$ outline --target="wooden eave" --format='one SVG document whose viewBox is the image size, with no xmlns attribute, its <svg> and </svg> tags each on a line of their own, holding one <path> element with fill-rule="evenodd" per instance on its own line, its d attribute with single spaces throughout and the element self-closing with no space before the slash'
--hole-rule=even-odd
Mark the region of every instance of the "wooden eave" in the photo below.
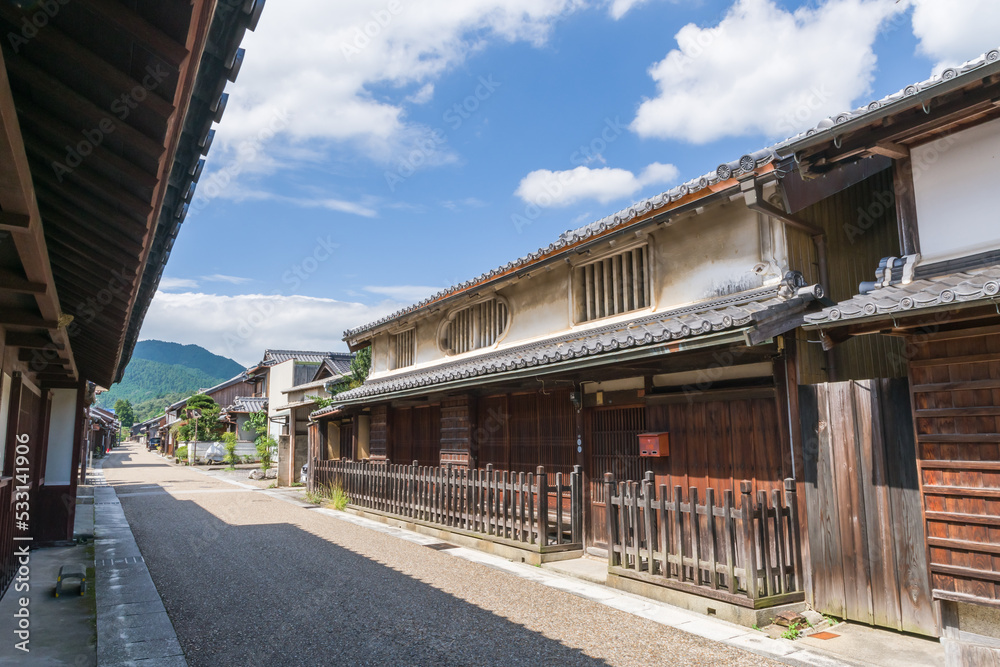
<svg viewBox="0 0 1000 667">
<path fill-rule="evenodd" d="M 805 140 L 791 144 L 788 149 L 798 163 L 803 175 L 822 175 L 844 164 L 875 155 L 899 159 L 907 158 L 911 149 L 978 124 L 1000 117 L 1000 75 L 991 68 L 980 78 L 972 78 L 959 88 L 947 87 L 932 89 L 925 97 L 915 97 L 913 101 L 896 110 L 889 109 L 883 114 L 874 113 L 825 131 L 823 139 Z"/>
<path fill-rule="evenodd" d="M 86 378 L 108 387 L 121 376 L 168 252 L 153 251 L 166 201 L 170 200 L 170 218 L 176 219 L 177 191 L 189 192 L 193 178 L 177 178 L 176 155 L 192 158 L 180 171 L 200 175 L 198 156 L 208 150 L 202 138 L 219 115 L 212 100 L 200 99 L 197 114 L 190 113 L 199 84 L 220 94 L 227 79 L 234 79 L 233 60 L 244 30 L 257 19 L 264 0 L 129 0 L 77 0 L 24 10 L 10 3 L 0 3 L 0 27 L 4 34 L 0 66 L 0 234 L 13 237 L 17 258 L 0 255 L 0 308 L 21 312 L 7 331 L 33 341 L 48 340 L 59 349 L 73 379 Z M 211 82 L 198 81 L 207 61 Z M 38 30 L 21 31 L 34 20 Z M 24 296 L 34 299 L 33 307 L 25 307 Z M 226 44 L 211 46 L 212 37 Z"/>
</svg>

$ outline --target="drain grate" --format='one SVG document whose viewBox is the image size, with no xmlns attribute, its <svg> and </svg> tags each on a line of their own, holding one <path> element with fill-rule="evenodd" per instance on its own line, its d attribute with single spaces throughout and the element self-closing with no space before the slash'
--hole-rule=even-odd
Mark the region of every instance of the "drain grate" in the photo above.
<svg viewBox="0 0 1000 667">
<path fill-rule="evenodd" d="M 423 545 L 428 548 L 440 551 L 457 548 L 459 546 L 447 543 L 442 542 L 438 543 L 435 543 Z"/>
</svg>

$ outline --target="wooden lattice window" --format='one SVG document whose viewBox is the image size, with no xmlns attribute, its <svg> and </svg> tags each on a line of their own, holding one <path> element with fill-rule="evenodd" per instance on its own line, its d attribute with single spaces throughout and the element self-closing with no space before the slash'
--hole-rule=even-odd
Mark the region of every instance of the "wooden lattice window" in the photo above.
<svg viewBox="0 0 1000 667">
<path fill-rule="evenodd" d="M 392 357 L 390 360 L 390 365 L 391 369 L 396 369 L 414 365 L 415 349 L 415 329 L 410 329 L 399 333 L 391 335 L 391 347 Z"/>
<path fill-rule="evenodd" d="M 576 268 L 574 278 L 576 322 L 585 322 L 645 308 L 650 305 L 650 275 L 648 263 L 648 246 L 644 245 L 599 259 Z"/>
<path fill-rule="evenodd" d="M 509 323 L 510 315 L 509 307 L 506 301 L 500 298 L 491 299 L 466 307 L 451 314 L 443 328 L 440 340 L 441 348 L 448 354 L 459 354 L 494 345 L 503 335 Z"/>
</svg>

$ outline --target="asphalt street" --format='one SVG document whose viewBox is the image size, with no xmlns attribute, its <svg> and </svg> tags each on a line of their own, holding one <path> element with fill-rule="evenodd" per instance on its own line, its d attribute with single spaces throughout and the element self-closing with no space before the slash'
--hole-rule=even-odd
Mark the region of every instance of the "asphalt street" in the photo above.
<svg viewBox="0 0 1000 667">
<path fill-rule="evenodd" d="M 277 500 L 256 489 L 243 489 L 184 467 L 172 466 L 135 444 L 114 451 L 103 470 L 113 486 L 190 665 L 685 665 L 775 665 L 772 661 L 502 572 Z"/>
</svg>

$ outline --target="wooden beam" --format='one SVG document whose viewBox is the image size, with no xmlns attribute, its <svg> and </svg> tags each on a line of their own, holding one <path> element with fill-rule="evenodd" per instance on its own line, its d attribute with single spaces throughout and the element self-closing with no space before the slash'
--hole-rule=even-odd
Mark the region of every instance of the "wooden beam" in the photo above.
<svg viewBox="0 0 1000 667">
<path fill-rule="evenodd" d="M 900 242 L 900 251 L 902 255 L 912 255 L 920 252 L 917 213 L 913 175 L 913 168 L 911 159 L 908 155 L 895 161 L 893 165 L 893 182 L 896 213 Z"/>
<path fill-rule="evenodd" d="M 18 358 L 21 362 L 37 364 L 42 367 L 47 366 L 59 366 L 70 367 L 70 360 L 60 357 L 55 351 L 32 349 L 20 349 L 18 353 Z"/>
<path fill-rule="evenodd" d="M 91 128 L 99 129 L 101 125 L 110 123 L 121 140 L 132 145 L 138 150 L 158 161 L 166 150 L 162 144 L 98 106 L 53 76 L 22 58 L 14 58 L 7 61 L 8 71 L 34 89 L 53 99 L 56 103 L 72 110 L 77 118 Z"/>
<path fill-rule="evenodd" d="M 100 17 L 106 19 L 131 36 L 135 40 L 173 66 L 178 67 L 185 63 L 189 55 L 188 49 L 132 11 L 122 4 L 113 0 L 78 0 L 76 1 Z"/>
<path fill-rule="evenodd" d="M 896 159 L 909 159 L 910 155 L 910 151 L 908 147 L 891 141 L 886 140 L 878 143 L 868 149 L 870 153 Z"/>
<path fill-rule="evenodd" d="M 66 348 L 63 344 L 52 341 L 47 334 L 7 331 L 5 338 L 5 344 L 12 347 L 36 349 L 50 349 L 62 351 Z"/>
<path fill-rule="evenodd" d="M 48 284 L 30 281 L 24 277 L 10 271 L 0 270 L 0 291 L 30 294 L 44 294 L 48 288 Z"/>
<path fill-rule="evenodd" d="M 54 329 L 58 328 L 58 322 L 54 320 L 46 320 L 40 314 L 21 309 L 6 309 L 0 309 L 0 325 L 11 326 L 25 326 L 48 329 Z"/>
<path fill-rule="evenodd" d="M 15 233 L 23 233 L 28 231 L 30 227 L 30 216 L 11 212 L 0 211 L 0 231 Z"/>
<path fill-rule="evenodd" d="M 69 181 L 59 183 L 50 169 L 34 170 L 33 174 L 39 198 L 49 201 L 59 201 L 63 210 L 68 206 L 78 209 L 81 216 L 85 213 L 96 219 L 114 226 L 116 233 L 124 234 L 141 245 L 146 227 L 146 218 L 134 216 L 92 197 L 88 191 L 80 186 Z M 40 166 L 40 162 L 32 161 L 35 166 Z"/>
<path fill-rule="evenodd" d="M 80 129 L 71 127 L 53 116 L 39 106 L 25 99 L 18 99 L 16 104 L 21 120 L 23 133 L 30 128 L 30 133 L 39 136 L 46 135 L 59 150 L 65 150 L 65 146 L 75 146 L 84 139 Z M 91 161 L 102 164 L 107 168 L 141 188 L 152 189 L 158 182 L 155 174 L 151 174 L 142 167 L 114 153 L 102 145 L 95 145 L 88 141 L 91 151 L 88 156 L 81 158 L 86 162 Z"/>
<path fill-rule="evenodd" d="M 123 188 L 120 184 L 100 174 L 85 162 L 62 174 L 63 178 L 75 181 L 92 192 L 91 196 L 101 199 L 110 204 L 114 203 L 138 216 L 148 217 L 152 210 L 150 203 Z M 50 169 L 64 160 L 64 156 L 33 134 L 26 134 L 24 138 L 25 146 L 29 154 L 33 154 L 41 161 L 48 164 Z"/>
<path fill-rule="evenodd" d="M 141 242 L 136 240 L 133 235 L 126 234 L 116 225 L 103 218 L 96 219 L 74 208 L 63 201 L 54 198 L 38 197 L 44 221 L 47 220 L 55 214 L 80 233 L 89 233 L 126 252 L 133 253 L 137 256 L 142 252 Z"/>
<path fill-rule="evenodd" d="M 85 252 L 94 253 L 109 258 L 114 262 L 133 266 L 138 264 L 139 250 L 131 252 L 123 249 L 111 239 L 106 239 L 102 236 L 80 230 L 64 217 L 42 205 L 41 207 L 43 219 L 49 236 L 57 238 L 64 242 L 71 242 L 78 247 L 81 253 Z"/>
<path fill-rule="evenodd" d="M 36 46 L 47 54 L 58 54 L 64 59 L 87 71 L 90 76 L 101 81 L 110 89 L 116 91 L 130 91 L 137 87 L 143 87 L 141 83 L 85 47 L 49 22 L 43 29 L 39 29 L 19 54 L 27 53 L 32 54 L 32 48 Z M 139 103 L 165 120 L 169 119 L 175 111 L 175 107 L 154 90 L 149 92 L 145 100 Z M 19 30 L 26 17 L 30 22 L 30 12 L 22 12 L 10 3 L 0 3 L 0 16 Z"/>
</svg>

